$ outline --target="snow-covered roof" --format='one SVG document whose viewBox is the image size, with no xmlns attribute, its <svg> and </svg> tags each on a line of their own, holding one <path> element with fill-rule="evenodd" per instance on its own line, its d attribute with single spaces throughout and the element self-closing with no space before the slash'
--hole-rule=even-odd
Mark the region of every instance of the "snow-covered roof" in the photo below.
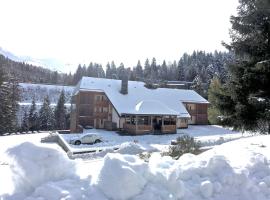
<svg viewBox="0 0 270 200">
<path fill-rule="evenodd" d="M 141 115 L 145 114 L 160 115 L 158 114 L 165 115 L 172 115 L 173 112 L 175 116 L 179 114 L 175 111 L 171 109 L 164 104 L 159 101 L 155 100 L 145 100 L 147 101 L 142 101 L 137 104 L 136 104 L 135 108 L 135 112 L 132 112 L 132 114 L 137 114 Z"/>
<path fill-rule="evenodd" d="M 182 102 L 208 103 L 208 101 L 206 100 L 193 90 L 175 89 L 161 88 L 153 89 L 149 89 L 144 87 L 145 83 L 137 81 L 128 81 L 128 94 L 120 94 L 121 86 L 121 80 L 108 79 L 87 77 L 83 77 L 74 90 L 74 95 L 79 91 L 103 91 L 107 96 L 110 100 L 114 107 L 120 115 L 125 114 L 149 114 L 172 115 L 176 115 L 182 117 L 190 117 L 190 116 Z"/>
</svg>

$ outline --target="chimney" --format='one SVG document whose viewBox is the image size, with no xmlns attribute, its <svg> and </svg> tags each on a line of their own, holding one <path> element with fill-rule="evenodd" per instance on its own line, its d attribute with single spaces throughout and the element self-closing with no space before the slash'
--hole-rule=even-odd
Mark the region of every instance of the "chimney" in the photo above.
<svg viewBox="0 0 270 200">
<path fill-rule="evenodd" d="M 120 93 L 125 94 L 123 95 L 128 94 L 128 76 L 123 76 L 122 80 L 121 81 L 121 89 Z"/>
</svg>

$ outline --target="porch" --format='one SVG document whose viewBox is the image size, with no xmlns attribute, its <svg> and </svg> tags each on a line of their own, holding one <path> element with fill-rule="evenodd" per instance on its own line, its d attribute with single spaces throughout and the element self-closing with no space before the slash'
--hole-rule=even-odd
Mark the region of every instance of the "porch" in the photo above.
<svg viewBox="0 0 270 200">
<path fill-rule="evenodd" d="M 130 134 L 138 135 L 150 133 L 158 134 L 175 133 L 176 133 L 176 116 L 160 115 L 162 116 L 146 115 L 125 115 L 124 114 L 123 119 L 124 117 L 123 130 Z"/>
</svg>

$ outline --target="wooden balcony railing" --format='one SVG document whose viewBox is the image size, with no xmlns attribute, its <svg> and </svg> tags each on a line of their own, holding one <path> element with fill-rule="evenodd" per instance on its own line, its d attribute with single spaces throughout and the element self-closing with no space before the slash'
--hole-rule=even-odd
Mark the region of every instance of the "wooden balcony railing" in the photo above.
<svg viewBox="0 0 270 200">
<path fill-rule="evenodd" d="M 176 125 L 164 125 L 164 127 L 163 125 L 161 129 L 162 133 L 169 133 L 177 131 L 176 130 Z"/>
</svg>

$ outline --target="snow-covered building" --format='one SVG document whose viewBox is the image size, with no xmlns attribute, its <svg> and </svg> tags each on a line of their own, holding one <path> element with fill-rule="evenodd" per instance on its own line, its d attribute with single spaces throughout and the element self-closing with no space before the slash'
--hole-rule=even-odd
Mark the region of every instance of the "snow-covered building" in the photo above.
<svg viewBox="0 0 270 200">
<path fill-rule="evenodd" d="M 132 134 L 143 134 L 152 132 L 157 133 L 175 133 L 177 128 L 187 128 L 189 124 L 207 124 L 207 107 L 209 102 L 193 90 L 173 89 L 163 88 L 151 89 L 145 88 L 145 82 L 96 78 L 88 77 L 83 77 L 77 85 L 74 90 L 71 102 L 71 131 L 76 132 L 80 131 L 81 126 L 92 126 L 96 128 L 115 129 L 119 129 Z"/>
</svg>

